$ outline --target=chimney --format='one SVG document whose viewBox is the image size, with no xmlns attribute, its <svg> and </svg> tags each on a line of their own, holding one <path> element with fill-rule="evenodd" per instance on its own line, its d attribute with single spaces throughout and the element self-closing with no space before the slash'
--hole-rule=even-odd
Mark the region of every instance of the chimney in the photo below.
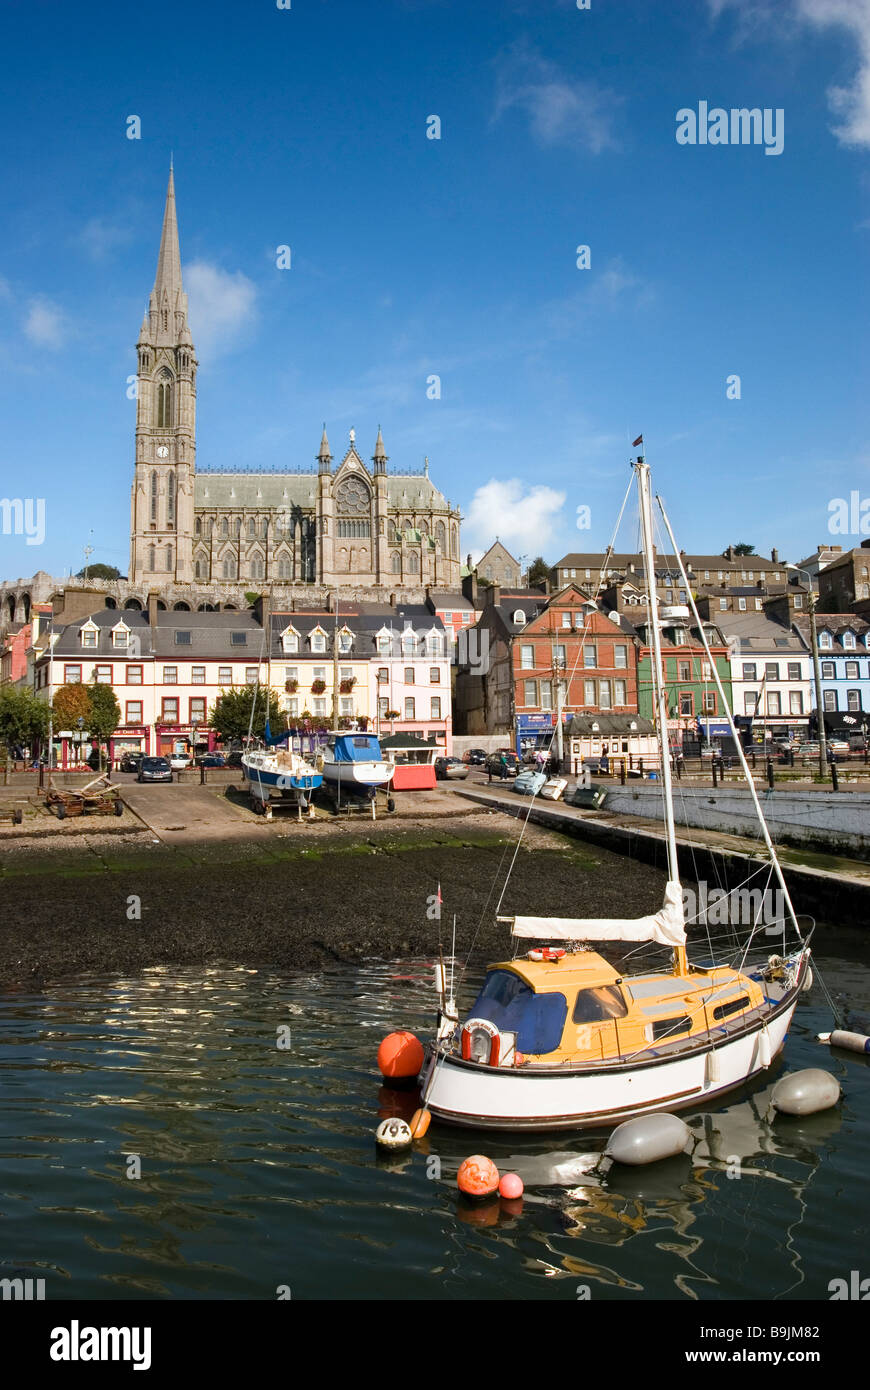
<svg viewBox="0 0 870 1390">
<path fill-rule="evenodd" d="M 485 589 L 485 601 L 486 605 L 499 606 L 501 599 L 501 586 L 497 584 L 492 584 Z"/>
<path fill-rule="evenodd" d="M 148 621 L 152 631 L 156 628 L 157 622 L 157 612 L 158 614 L 157 603 L 158 597 L 157 592 L 153 590 L 149 592 L 147 601 Z"/>
<path fill-rule="evenodd" d="M 771 561 L 774 563 L 779 563 L 778 549 L 774 548 L 771 551 Z"/>
</svg>

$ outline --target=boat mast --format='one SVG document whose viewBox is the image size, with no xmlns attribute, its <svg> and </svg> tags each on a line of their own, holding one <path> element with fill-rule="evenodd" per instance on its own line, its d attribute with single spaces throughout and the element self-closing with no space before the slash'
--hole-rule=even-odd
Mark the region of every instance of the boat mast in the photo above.
<svg viewBox="0 0 870 1390">
<path fill-rule="evenodd" d="M 668 711 L 664 669 L 662 658 L 660 625 L 657 603 L 649 468 L 641 454 L 634 465 L 638 483 L 643 556 L 649 615 L 648 627 L 652 640 L 653 685 L 657 714 L 656 719 L 665 807 L 665 819 L 669 881 L 680 884 L 675 829 L 668 729 Z M 674 972 L 683 976 L 688 973 L 688 967 L 685 946 L 675 946 L 674 951 Z"/>
</svg>

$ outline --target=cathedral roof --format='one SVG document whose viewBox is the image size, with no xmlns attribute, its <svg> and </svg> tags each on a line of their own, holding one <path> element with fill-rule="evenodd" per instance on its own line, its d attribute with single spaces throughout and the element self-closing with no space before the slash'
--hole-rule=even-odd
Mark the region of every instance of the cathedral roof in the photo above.
<svg viewBox="0 0 870 1390">
<path fill-rule="evenodd" d="M 195 479 L 195 509 L 205 511 L 217 510 L 264 511 L 288 506 L 314 510 L 320 484 L 316 473 L 197 473 Z M 386 481 L 389 506 L 392 510 L 410 513 L 417 511 L 447 511 L 447 503 L 443 495 L 426 476 L 417 474 L 388 475 Z"/>
</svg>

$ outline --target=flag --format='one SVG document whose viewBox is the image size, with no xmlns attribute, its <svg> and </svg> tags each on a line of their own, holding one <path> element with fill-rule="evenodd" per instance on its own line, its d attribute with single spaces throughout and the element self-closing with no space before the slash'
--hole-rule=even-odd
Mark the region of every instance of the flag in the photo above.
<svg viewBox="0 0 870 1390">
<path fill-rule="evenodd" d="M 643 437 L 642 435 L 635 439 L 632 444 L 632 447 L 636 447 L 643 444 Z"/>
<path fill-rule="evenodd" d="M 440 885 L 439 881 L 437 892 L 437 900 L 440 905 L 443 902 Z"/>
</svg>

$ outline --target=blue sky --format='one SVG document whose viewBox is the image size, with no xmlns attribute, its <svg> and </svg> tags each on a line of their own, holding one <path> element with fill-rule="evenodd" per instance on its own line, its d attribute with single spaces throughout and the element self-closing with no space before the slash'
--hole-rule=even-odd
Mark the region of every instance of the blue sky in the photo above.
<svg viewBox="0 0 870 1390">
<path fill-rule="evenodd" d="M 198 466 L 309 466 L 324 422 L 339 458 L 352 425 L 367 457 L 380 423 L 392 466 L 418 467 L 428 454 L 434 481 L 467 513 L 463 548 L 479 551 L 497 532 L 517 555 L 604 547 L 626 484 L 631 440 L 643 430 L 655 478 L 686 550 L 717 552 L 739 539 L 797 560 L 823 542 L 860 543 L 828 534 L 829 499 L 870 490 L 866 425 L 870 4 L 865 0 L 595 0 L 582 12 L 573 0 L 294 0 L 288 11 L 267 0 L 180 5 L 159 14 L 137 6 L 5 0 L 0 29 L 8 63 L 0 97 L 0 152 L 5 204 L 0 237 L 0 391 L 2 495 L 46 498 L 45 543 L 0 534 L 0 577 L 80 569 L 83 547 L 127 572 L 135 404 L 125 397 L 139 325 L 153 283 L 170 150 L 174 151 L 183 266 L 199 360 Z M 676 112 L 708 106 L 783 109 L 784 152 L 770 157 L 761 145 L 678 145 Z M 276 248 L 292 247 L 292 269 L 277 269 Z M 428 116 L 441 117 L 441 140 L 426 139 Z M 441 400 L 426 399 L 429 375 L 441 377 Z M 126 138 L 128 116 L 141 117 L 141 140 Z M 729 375 L 739 374 L 741 399 L 725 398 Z M 591 507 L 591 529 L 576 529 L 579 505 Z M 576 268 L 579 244 L 591 247 L 591 268 Z"/>
</svg>

